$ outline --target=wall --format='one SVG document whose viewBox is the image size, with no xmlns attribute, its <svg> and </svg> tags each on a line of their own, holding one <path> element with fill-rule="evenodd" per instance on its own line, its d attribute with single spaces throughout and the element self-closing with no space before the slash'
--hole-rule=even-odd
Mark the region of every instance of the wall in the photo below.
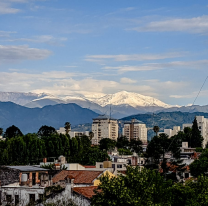
<svg viewBox="0 0 208 206">
<path fill-rule="evenodd" d="M 21 204 L 23 205 L 27 205 L 29 202 L 29 194 L 35 194 L 35 200 L 38 200 L 39 198 L 39 194 L 44 194 L 44 188 L 36 188 L 22 187 L 18 187 L 16 186 L 20 184 L 18 183 L 16 183 L 13 185 L 17 187 L 3 187 L 0 189 L 2 192 L 2 199 L 6 199 L 6 195 L 11 195 L 14 203 L 15 195 L 19 195 L 19 199 Z M 3 202 L 4 204 L 7 202 Z"/>
</svg>

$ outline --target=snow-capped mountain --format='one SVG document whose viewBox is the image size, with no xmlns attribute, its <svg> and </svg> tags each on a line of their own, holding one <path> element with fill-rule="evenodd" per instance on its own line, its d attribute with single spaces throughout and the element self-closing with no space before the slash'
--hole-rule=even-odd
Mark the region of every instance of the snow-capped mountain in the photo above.
<svg viewBox="0 0 208 206">
<path fill-rule="evenodd" d="M 0 101 L 10 101 L 24 106 L 30 108 L 34 108 L 36 107 L 41 108 L 48 105 L 75 103 L 83 108 L 89 109 L 97 113 L 104 114 L 111 114 L 114 118 L 119 118 L 139 113 L 156 112 L 156 111 L 171 108 L 172 106 L 152 97 L 142 95 L 135 93 L 123 91 L 113 94 L 104 95 L 102 94 L 93 94 L 92 96 L 88 95 L 85 96 L 81 95 L 67 96 L 63 98 L 48 94 L 44 93 L 40 94 L 30 93 L 3 92 L 0 92 Z"/>
<path fill-rule="evenodd" d="M 24 105 L 36 99 L 42 98 L 46 96 L 49 96 L 49 94 L 43 93 L 39 94 L 35 93 L 28 92 L 30 93 L 16 92 L 0 92 L 0 102 L 9 102 L 9 101 L 23 106 Z"/>
<path fill-rule="evenodd" d="M 109 94 L 104 96 L 100 98 L 94 99 L 96 98 L 92 99 L 91 100 L 103 107 L 107 105 L 129 105 L 135 108 L 139 106 L 145 107 L 154 106 L 166 108 L 169 108 L 173 106 L 166 104 L 163 102 L 159 100 L 152 97 L 146 96 L 139 94 L 130 92 L 122 91 L 114 94 Z"/>
</svg>

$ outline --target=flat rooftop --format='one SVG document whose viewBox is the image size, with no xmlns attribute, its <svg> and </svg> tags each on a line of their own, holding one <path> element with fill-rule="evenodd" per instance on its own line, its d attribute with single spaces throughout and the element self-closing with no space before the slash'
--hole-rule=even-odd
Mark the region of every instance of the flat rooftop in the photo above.
<svg viewBox="0 0 208 206">
<path fill-rule="evenodd" d="M 44 172 L 48 171 L 48 169 L 40 168 L 41 167 L 29 166 L 5 166 L 8 168 L 14 169 L 18 170 L 22 172 L 37 172 L 44 171 Z"/>
</svg>

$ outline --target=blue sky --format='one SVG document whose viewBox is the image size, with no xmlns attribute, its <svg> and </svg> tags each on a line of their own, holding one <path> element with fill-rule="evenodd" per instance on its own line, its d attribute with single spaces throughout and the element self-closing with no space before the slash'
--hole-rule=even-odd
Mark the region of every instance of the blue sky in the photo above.
<svg viewBox="0 0 208 206">
<path fill-rule="evenodd" d="M 61 97 L 69 95 L 100 95 L 118 92 L 124 90 L 154 97 L 173 105 L 187 105 L 193 102 L 203 82 L 208 75 L 208 2 L 201 0 L 197 1 L 189 0 L 178 1 L 150 0 L 146 1 L 124 0 L 111 1 L 83 0 L 74 1 L 66 0 L 0 0 L 0 91 L 31 92 L 47 92 Z M 195 104 L 203 105 L 208 104 L 208 80 Z"/>
</svg>

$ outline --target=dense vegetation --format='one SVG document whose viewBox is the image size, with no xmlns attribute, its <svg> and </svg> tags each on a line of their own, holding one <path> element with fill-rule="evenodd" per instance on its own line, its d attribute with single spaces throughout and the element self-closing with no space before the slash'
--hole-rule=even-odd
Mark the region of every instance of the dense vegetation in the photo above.
<svg viewBox="0 0 208 206">
<path fill-rule="evenodd" d="M 86 165 L 95 165 L 95 163 L 99 161 L 103 161 L 109 158 L 106 151 L 100 150 L 100 148 L 96 146 L 92 147 L 89 137 L 85 136 L 72 138 L 68 135 L 58 134 L 55 132 L 54 128 L 46 126 L 42 126 L 36 134 L 29 134 L 23 135 L 18 127 L 12 126 L 5 131 L 4 136 L 6 138 L 5 142 L 0 140 L 0 165 L 7 165 L 14 164 L 12 165 L 27 164 L 36 164 L 42 161 L 42 158 L 46 157 L 52 160 L 57 159 L 61 155 L 66 156 L 67 162 L 79 163 Z"/>
<path fill-rule="evenodd" d="M 102 176 L 100 179 L 101 183 L 98 187 L 96 194 L 92 199 L 92 206 L 110 206 L 114 205 L 125 206 L 154 206 L 152 205 L 162 206 L 166 205 L 173 206 L 204 206 L 208 205 L 208 200 L 207 196 L 208 192 L 208 178 L 204 176 L 199 176 L 196 182 L 193 179 L 189 180 L 184 183 L 176 183 L 173 181 L 164 179 L 158 171 L 152 170 L 144 169 L 140 171 L 138 167 L 134 168 L 130 167 L 127 167 L 126 176 L 121 175 L 117 177 L 110 178 L 107 176 Z"/>
</svg>

